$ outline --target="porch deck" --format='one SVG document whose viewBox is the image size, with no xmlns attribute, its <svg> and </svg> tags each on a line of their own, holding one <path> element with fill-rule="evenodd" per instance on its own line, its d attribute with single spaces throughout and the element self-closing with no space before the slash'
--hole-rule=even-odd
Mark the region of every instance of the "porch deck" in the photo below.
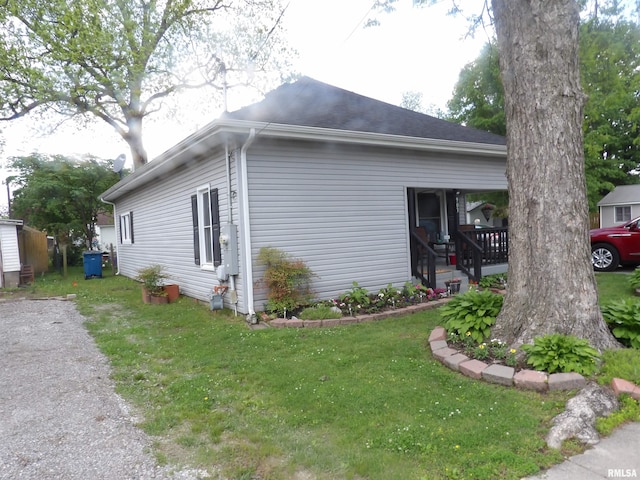
<svg viewBox="0 0 640 480">
<path fill-rule="evenodd" d="M 454 250 L 458 265 L 447 265 L 447 255 L 443 255 L 441 250 L 435 251 L 437 244 L 432 244 L 422 239 L 419 231 L 412 231 L 412 271 L 414 276 L 419 277 L 423 284 L 438 288 L 444 288 L 444 282 L 458 277 L 461 281 L 461 290 L 466 291 L 469 277 L 479 281 L 483 276 L 507 272 L 508 244 L 508 228 L 474 229 L 454 232 Z M 450 249 L 447 253 L 452 253 Z"/>
</svg>

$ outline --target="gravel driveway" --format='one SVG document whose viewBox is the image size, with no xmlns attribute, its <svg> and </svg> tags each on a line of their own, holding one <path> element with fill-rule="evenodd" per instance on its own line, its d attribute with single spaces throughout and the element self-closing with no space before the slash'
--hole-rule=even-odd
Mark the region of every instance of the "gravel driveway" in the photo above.
<svg viewBox="0 0 640 480">
<path fill-rule="evenodd" d="M 149 453 L 150 439 L 136 427 L 124 401 L 115 393 L 107 360 L 99 351 L 83 325 L 84 319 L 76 310 L 73 302 L 53 300 L 22 300 L 0 302 L 0 479 L 110 479 L 199 479 L 197 471 L 174 471 L 157 465 Z"/>
</svg>

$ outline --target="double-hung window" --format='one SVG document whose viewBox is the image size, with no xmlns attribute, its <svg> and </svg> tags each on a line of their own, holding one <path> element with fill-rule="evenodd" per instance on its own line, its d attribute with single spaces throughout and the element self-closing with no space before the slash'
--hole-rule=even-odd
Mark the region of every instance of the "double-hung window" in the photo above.
<svg viewBox="0 0 640 480">
<path fill-rule="evenodd" d="M 195 264 L 200 265 L 204 269 L 212 269 L 221 264 L 221 256 L 219 242 L 220 229 L 219 218 L 218 195 L 217 189 L 211 189 L 208 184 L 197 189 L 196 195 L 191 196 L 192 208 L 194 250 L 194 256 Z"/>
<path fill-rule="evenodd" d="M 133 212 L 130 211 L 120 215 L 119 217 L 120 237 L 120 244 L 130 244 L 134 243 L 133 236 Z"/>
<path fill-rule="evenodd" d="M 627 222 L 631 220 L 631 207 L 629 206 L 616 206 L 615 209 L 615 221 L 616 223 L 621 222 L 619 223 Z"/>
</svg>

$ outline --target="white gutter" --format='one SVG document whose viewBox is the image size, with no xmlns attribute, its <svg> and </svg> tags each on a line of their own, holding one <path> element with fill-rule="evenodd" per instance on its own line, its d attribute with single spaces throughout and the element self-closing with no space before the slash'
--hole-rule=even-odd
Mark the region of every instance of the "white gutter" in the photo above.
<svg viewBox="0 0 640 480">
<path fill-rule="evenodd" d="M 101 196 L 100 200 L 104 203 L 112 205 L 113 207 L 114 228 L 115 228 L 117 232 L 116 222 L 117 218 L 118 218 L 116 212 L 116 205 L 113 203 L 105 200 Z M 115 244 L 116 252 L 116 260 L 117 268 L 116 275 L 120 275 L 120 265 L 118 248 L 119 242 L 117 241 L 118 235 L 116 235 L 116 240 Z"/>
<path fill-rule="evenodd" d="M 243 257 L 245 265 L 245 284 L 249 323 L 256 323 L 256 316 L 254 308 L 254 294 L 253 287 L 254 283 L 253 276 L 252 253 L 249 205 L 248 184 L 247 155 L 247 151 L 255 139 L 256 135 L 256 128 L 251 128 L 247 139 L 241 148 L 240 161 L 240 170 L 241 176 L 240 180 L 241 210 L 241 217 L 244 253 Z"/>
</svg>

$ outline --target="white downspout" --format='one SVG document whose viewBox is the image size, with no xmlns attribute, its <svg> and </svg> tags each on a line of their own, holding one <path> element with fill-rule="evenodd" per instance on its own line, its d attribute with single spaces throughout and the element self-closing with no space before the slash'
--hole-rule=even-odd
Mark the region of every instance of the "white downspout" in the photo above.
<svg viewBox="0 0 640 480">
<path fill-rule="evenodd" d="M 248 311 L 249 313 L 247 318 L 250 324 L 257 323 L 254 307 L 254 303 L 252 253 L 249 207 L 247 160 L 247 151 L 255 139 L 256 133 L 255 128 L 251 128 L 247 139 L 241 148 L 240 163 L 241 182 L 240 193 L 242 197 L 241 208 L 241 217 L 243 236 L 244 254 L 243 256 L 246 267 L 246 295 Z"/>
<path fill-rule="evenodd" d="M 230 226 L 233 222 L 232 213 L 232 203 L 231 180 L 231 161 L 229 153 L 228 143 L 226 140 L 225 143 L 226 176 L 227 197 L 227 222 Z M 230 280 L 231 302 L 234 306 L 234 314 L 237 315 L 237 308 L 238 298 L 236 290 L 236 275 L 230 275 Z"/>
<path fill-rule="evenodd" d="M 117 215 L 116 212 L 116 206 L 114 203 L 107 201 L 102 198 L 99 199 L 104 203 L 112 205 L 113 207 L 114 228 L 115 228 L 117 233 L 118 226 L 117 228 L 116 226 Z M 115 244 L 116 250 L 117 268 L 116 275 L 120 275 L 120 260 L 118 248 L 119 242 L 117 241 L 118 235 L 116 235 L 116 240 Z"/>
</svg>

